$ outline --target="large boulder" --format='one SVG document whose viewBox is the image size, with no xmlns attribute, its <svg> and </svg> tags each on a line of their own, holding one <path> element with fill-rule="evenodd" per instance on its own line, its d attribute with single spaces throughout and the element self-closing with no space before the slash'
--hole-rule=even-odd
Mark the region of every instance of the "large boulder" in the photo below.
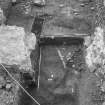
<svg viewBox="0 0 105 105">
<path fill-rule="evenodd" d="M 26 34 L 24 30 L 25 29 L 20 27 L 14 26 L 4 26 L 2 27 L 1 25 L 0 30 L 0 41 L 1 39 L 0 44 L 0 63 L 2 63 L 8 65 L 16 65 L 20 67 L 20 69 L 30 70 L 28 69 L 32 70 L 31 65 L 30 54 L 33 49 L 35 49 L 36 39 L 35 35 L 32 33 L 28 33 Z"/>
</svg>

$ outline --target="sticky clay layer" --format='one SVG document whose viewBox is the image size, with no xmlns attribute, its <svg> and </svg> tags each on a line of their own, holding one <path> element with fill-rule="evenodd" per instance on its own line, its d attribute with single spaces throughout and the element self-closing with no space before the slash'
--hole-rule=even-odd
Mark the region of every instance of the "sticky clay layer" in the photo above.
<svg viewBox="0 0 105 105">
<path fill-rule="evenodd" d="M 36 42 L 36 38 L 34 34 L 32 33 L 28 33 L 26 34 L 24 30 L 24 28 L 15 26 L 1 26 L 0 29 L 0 63 L 8 65 L 15 65 L 19 66 L 20 69 L 30 70 L 32 69 L 31 66 L 30 54 L 31 52 L 35 47 Z"/>
</svg>

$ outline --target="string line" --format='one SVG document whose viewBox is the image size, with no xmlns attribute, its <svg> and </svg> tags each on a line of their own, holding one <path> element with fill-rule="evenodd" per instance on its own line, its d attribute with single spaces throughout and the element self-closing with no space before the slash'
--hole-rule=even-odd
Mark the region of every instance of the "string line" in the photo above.
<svg viewBox="0 0 105 105">
<path fill-rule="evenodd" d="M 29 94 L 25 88 L 24 90 L 24 87 L 12 76 L 10 72 L 6 69 L 4 65 L 0 63 L 0 64 L 2 67 L 8 74 L 13 80 L 17 83 L 26 94 L 36 103 L 38 104 L 36 105 L 40 105 L 40 104 L 31 94 L 30 96 L 30 92 Z"/>
</svg>

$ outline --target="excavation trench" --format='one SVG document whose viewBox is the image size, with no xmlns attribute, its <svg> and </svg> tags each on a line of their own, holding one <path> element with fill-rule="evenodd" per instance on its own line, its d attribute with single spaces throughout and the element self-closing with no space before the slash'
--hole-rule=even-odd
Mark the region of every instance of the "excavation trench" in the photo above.
<svg viewBox="0 0 105 105">
<path fill-rule="evenodd" d="M 37 46 L 37 50 L 32 53 L 32 60 L 35 53 L 37 56 L 36 62 L 34 59 L 35 65 L 33 66 L 36 66 L 35 69 L 36 74 L 35 77 L 36 82 L 34 82 L 30 76 L 28 74 L 24 74 L 22 79 L 24 80 L 23 86 L 40 104 L 41 105 L 79 105 L 79 99 L 78 101 L 79 93 L 79 88 L 78 90 L 79 81 L 81 77 L 81 72 L 85 70 L 85 66 L 84 53 L 83 49 L 84 49 L 83 43 L 83 39 L 82 38 L 74 37 L 58 37 L 51 39 L 53 38 L 47 37 L 42 37 L 41 39 L 40 37 L 39 43 Z M 37 105 L 27 94 L 22 91 L 22 94 L 19 103 L 19 105 Z"/>
</svg>

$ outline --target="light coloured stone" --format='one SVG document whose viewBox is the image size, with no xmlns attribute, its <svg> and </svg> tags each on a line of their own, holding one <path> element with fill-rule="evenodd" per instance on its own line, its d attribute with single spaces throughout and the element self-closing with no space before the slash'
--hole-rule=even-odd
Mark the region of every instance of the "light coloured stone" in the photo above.
<svg viewBox="0 0 105 105">
<path fill-rule="evenodd" d="M 100 27 L 96 27 L 94 34 L 94 37 L 92 42 L 88 47 L 86 50 L 86 62 L 89 68 L 91 69 L 92 68 L 96 68 L 96 66 L 97 64 L 101 66 L 103 74 L 104 72 L 105 74 L 104 66 L 105 62 L 104 58 L 105 60 L 105 51 L 104 36 L 104 29 L 103 29 Z"/>
<path fill-rule="evenodd" d="M 105 105 L 105 103 L 104 101 L 102 105 Z"/>
<path fill-rule="evenodd" d="M 3 63 L 7 65 L 18 65 L 21 67 L 19 68 L 24 68 L 24 66 L 27 70 L 27 66 L 29 68 L 31 68 L 30 54 L 33 49 L 35 49 L 36 39 L 35 35 L 31 33 L 27 33 L 27 34 L 25 33 L 24 28 L 15 26 L 1 26 L 0 29 L 0 63 Z"/>
<path fill-rule="evenodd" d="M 12 0 L 12 2 L 16 2 L 16 0 Z"/>
<path fill-rule="evenodd" d="M 0 7 L 0 24 L 3 25 L 6 20 L 6 16 L 5 18 L 4 13 L 2 9 Z"/>
<path fill-rule="evenodd" d="M 11 84 L 6 84 L 6 89 L 8 90 L 13 86 Z"/>
<path fill-rule="evenodd" d="M 103 0 L 103 3 L 105 7 L 105 0 Z"/>
<path fill-rule="evenodd" d="M 45 0 L 33 0 L 34 3 L 41 4 L 45 4 Z"/>
</svg>

